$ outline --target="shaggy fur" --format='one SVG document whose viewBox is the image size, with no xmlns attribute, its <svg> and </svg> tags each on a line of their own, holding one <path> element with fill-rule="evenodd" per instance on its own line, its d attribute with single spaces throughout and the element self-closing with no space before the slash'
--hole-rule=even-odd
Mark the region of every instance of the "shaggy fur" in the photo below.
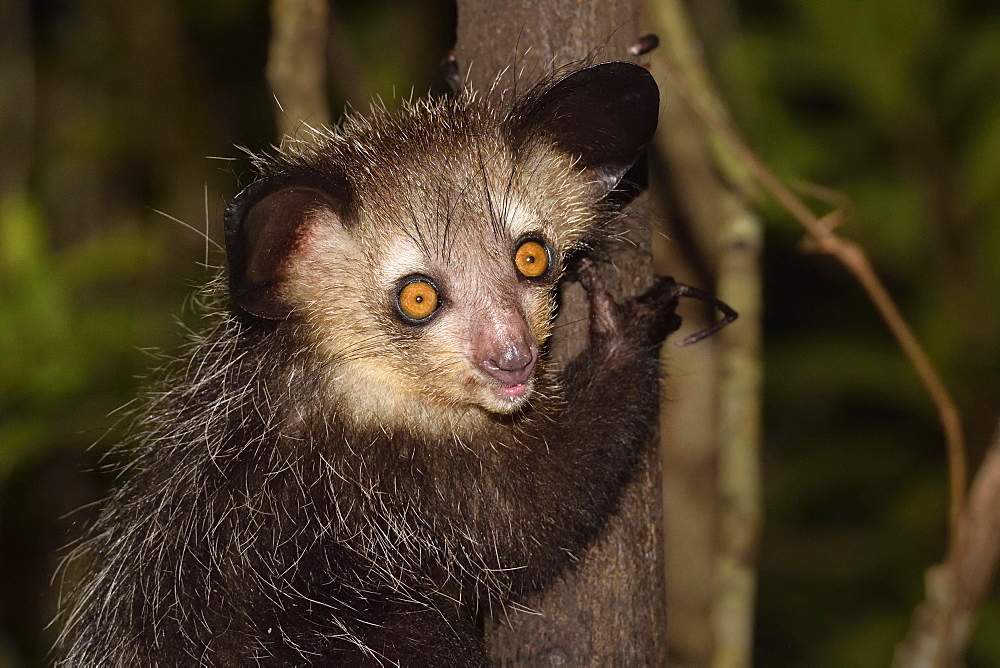
<svg viewBox="0 0 1000 668">
<path fill-rule="evenodd" d="M 469 611 L 495 608 L 548 585 L 584 550 L 612 514 L 651 434 L 658 406 L 658 346 L 678 325 L 674 284 L 666 278 L 637 300 L 617 306 L 601 287 L 592 264 L 584 260 L 579 271 L 591 301 L 590 347 L 563 370 L 550 367 L 543 347 L 523 397 L 510 399 L 482 367 L 478 346 L 506 350 L 524 338 L 541 347 L 551 332 L 555 288 L 565 257 L 599 235 L 618 213 L 607 197 L 649 137 L 625 138 L 621 150 L 582 141 L 565 117 L 601 105 L 572 103 L 578 81 L 597 88 L 597 99 L 623 75 L 642 88 L 655 125 L 656 101 L 644 74 L 617 63 L 546 82 L 507 109 L 467 93 L 455 100 L 414 103 L 395 116 L 382 111 L 255 160 L 258 177 L 227 212 L 230 277 L 208 287 L 207 327 L 145 397 L 126 448 L 132 462 L 86 539 L 71 555 L 69 573 L 85 572 L 63 610 L 59 656 L 63 665 L 489 665 L 489 658 Z M 410 274 L 429 275 L 440 289 L 442 306 L 426 324 L 403 323 L 392 309 L 398 283 Z M 512 267 L 512 248 L 528 232 L 550 243 L 555 270 L 541 280 L 524 280 Z"/>
</svg>

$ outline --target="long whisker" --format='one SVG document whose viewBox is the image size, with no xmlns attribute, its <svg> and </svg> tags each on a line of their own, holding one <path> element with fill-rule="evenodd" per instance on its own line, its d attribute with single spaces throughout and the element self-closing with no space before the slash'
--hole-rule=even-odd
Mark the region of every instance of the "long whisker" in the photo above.
<svg viewBox="0 0 1000 668">
<path fill-rule="evenodd" d="M 217 250 L 221 251 L 225 249 L 218 243 L 209 237 L 206 233 L 176 217 L 157 209 L 151 209 L 156 213 L 172 221 L 177 223 L 194 232 L 205 239 L 207 243 L 211 243 Z"/>
</svg>

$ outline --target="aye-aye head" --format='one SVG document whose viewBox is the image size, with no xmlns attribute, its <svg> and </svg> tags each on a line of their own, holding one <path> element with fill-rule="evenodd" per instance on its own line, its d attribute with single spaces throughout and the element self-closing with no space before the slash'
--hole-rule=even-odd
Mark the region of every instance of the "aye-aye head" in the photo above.
<svg viewBox="0 0 1000 668">
<path fill-rule="evenodd" d="M 541 85 L 505 110 L 473 94 L 410 104 L 396 115 L 379 109 L 368 119 L 348 118 L 338 130 L 325 130 L 255 162 L 261 176 L 232 200 L 224 216 L 233 305 L 254 318 L 290 322 L 306 332 L 317 354 L 328 361 L 329 387 L 340 408 L 364 425 L 442 423 L 442 429 L 469 414 L 512 414 L 524 405 L 534 391 L 540 348 L 551 333 L 555 287 L 567 255 L 610 215 L 606 199 L 651 139 L 658 117 L 658 89 L 646 69 L 627 63 L 608 63 L 579 70 Z"/>
</svg>

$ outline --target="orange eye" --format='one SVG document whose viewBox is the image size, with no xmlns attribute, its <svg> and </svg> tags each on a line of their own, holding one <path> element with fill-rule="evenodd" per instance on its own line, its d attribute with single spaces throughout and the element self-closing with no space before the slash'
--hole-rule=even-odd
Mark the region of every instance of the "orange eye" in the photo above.
<svg viewBox="0 0 1000 668">
<path fill-rule="evenodd" d="M 400 289 L 397 299 L 399 308 L 402 314 L 408 318 L 417 321 L 426 319 L 438 308 L 438 294 L 436 288 L 429 282 L 421 280 L 415 280 L 406 284 Z"/>
<path fill-rule="evenodd" d="M 544 245 L 539 241 L 529 239 L 524 241 L 517 247 L 514 260 L 516 267 L 521 274 L 528 278 L 539 278 L 546 274 L 549 264 L 548 254 Z"/>
</svg>

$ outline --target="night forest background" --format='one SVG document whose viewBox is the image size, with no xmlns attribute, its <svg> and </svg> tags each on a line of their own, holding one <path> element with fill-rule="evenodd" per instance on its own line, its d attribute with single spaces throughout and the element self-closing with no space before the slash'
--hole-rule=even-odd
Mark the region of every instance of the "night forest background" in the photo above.
<svg viewBox="0 0 1000 668">
<path fill-rule="evenodd" d="M 196 230 L 221 241 L 221 213 L 249 166 L 239 147 L 261 150 L 275 141 L 272 101 L 264 79 L 269 29 L 266 3 L 238 0 L 5 0 L 0 7 L 0 588 L 0 665 L 45 665 L 58 586 L 50 585 L 62 551 L 112 480 L 99 457 L 117 437 L 115 411 L 133 398 L 145 375 L 182 342 L 178 321 L 198 326 L 188 297 L 224 260 Z M 989 0 L 699 0 L 690 6 L 718 85 L 742 134 L 781 177 L 834 187 L 852 199 L 855 213 L 841 233 L 862 243 L 963 410 L 971 465 L 977 464 L 1000 418 L 1000 6 Z M 862 666 L 887 664 L 923 594 L 923 571 L 942 558 L 946 540 L 947 492 L 943 437 L 929 397 L 856 282 L 831 258 L 803 253 L 801 228 L 777 206 L 765 203 L 764 440 L 765 529 L 762 537 L 755 659 L 758 665 Z M 331 52 L 332 107 L 365 110 L 374 94 L 392 106 L 398 99 L 445 89 L 438 63 L 454 42 L 455 7 L 442 0 L 335 2 Z M 1000 665 L 1000 597 L 995 583 L 969 650 L 969 666 Z"/>
</svg>

